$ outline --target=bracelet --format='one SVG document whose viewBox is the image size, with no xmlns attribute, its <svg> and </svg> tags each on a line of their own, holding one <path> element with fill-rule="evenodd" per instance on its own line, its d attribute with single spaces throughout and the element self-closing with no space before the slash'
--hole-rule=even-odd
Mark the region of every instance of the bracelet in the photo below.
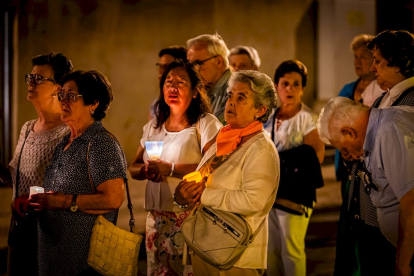
<svg viewBox="0 0 414 276">
<path fill-rule="evenodd" d="M 179 209 L 184 210 L 188 208 L 189 206 L 188 204 L 184 205 L 181 205 L 176 202 L 175 196 L 173 196 L 173 201 L 175 206 L 176 205 Z"/>
<path fill-rule="evenodd" d="M 171 177 L 173 175 L 175 164 L 174 163 L 170 163 L 172 164 L 171 170 L 169 176 Z"/>
</svg>

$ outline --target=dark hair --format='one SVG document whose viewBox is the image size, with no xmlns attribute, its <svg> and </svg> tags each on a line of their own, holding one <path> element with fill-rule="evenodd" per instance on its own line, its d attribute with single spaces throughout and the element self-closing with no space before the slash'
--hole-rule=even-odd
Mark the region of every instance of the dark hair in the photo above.
<svg viewBox="0 0 414 276">
<path fill-rule="evenodd" d="M 95 110 L 92 116 L 95 120 L 99 121 L 106 117 L 107 110 L 111 101 L 113 100 L 112 88 L 111 84 L 107 78 L 101 73 L 97 71 L 86 71 L 78 70 L 68 75 L 64 78 L 63 83 L 73 80 L 76 84 L 80 95 L 83 95 L 82 99 L 83 99 L 85 105 L 90 105 L 99 102 L 98 106 Z"/>
<path fill-rule="evenodd" d="M 160 51 L 158 56 L 161 58 L 162 56 L 167 54 L 172 56 L 177 60 L 181 60 L 185 62 L 187 62 L 187 48 L 186 48 L 182 46 L 175 45 L 163 49 Z"/>
<path fill-rule="evenodd" d="M 403 30 L 393 31 L 395 30 L 386 30 L 377 35 L 368 45 L 368 49 L 372 50 L 376 48 L 380 51 L 381 55 L 389 62 L 387 66 L 391 67 L 394 66 L 399 68 L 401 73 L 406 77 L 414 76 L 414 38 L 413 34 L 407 31 Z"/>
<path fill-rule="evenodd" d="M 307 79 L 307 69 L 305 65 L 301 62 L 297 60 L 288 60 L 283 62 L 276 68 L 274 79 L 275 84 L 278 84 L 280 78 L 284 76 L 284 75 L 288 73 L 295 72 L 300 74 L 302 78 L 302 88 L 306 87 Z"/>
<path fill-rule="evenodd" d="M 53 70 L 53 77 L 54 81 L 58 84 L 63 85 L 63 81 L 62 83 L 63 78 L 73 70 L 73 65 L 72 63 L 67 57 L 60 53 L 55 53 L 53 52 L 46 55 L 39 55 L 33 58 L 32 59 L 32 66 L 47 65 L 51 66 Z"/>
<path fill-rule="evenodd" d="M 155 128 L 161 127 L 163 123 L 167 120 L 170 114 L 170 108 L 167 104 L 164 99 L 164 94 L 163 90 L 165 81 L 169 72 L 173 69 L 178 68 L 183 68 L 187 73 L 190 79 L 191 83 L 191 89 L 198 91 L 196 98 L 193 98 L 186 112 L 187 121 L 191 125 L 197 122 L 200 117 L 201 116 L 206 113 L 211 113 L 211 109 L 210 102 L 207 96 L 203 86 L 201 82 L 201 77 L 199 73 L 199 67 L 197 64 L 187 63 L 180 61 L 174 61 L 168 65 L 161 78 L 160 85 L 160 93 L 159 98 L 154 107 L 154 112 L 156 115 L 157 122 Z"/>
</svg>

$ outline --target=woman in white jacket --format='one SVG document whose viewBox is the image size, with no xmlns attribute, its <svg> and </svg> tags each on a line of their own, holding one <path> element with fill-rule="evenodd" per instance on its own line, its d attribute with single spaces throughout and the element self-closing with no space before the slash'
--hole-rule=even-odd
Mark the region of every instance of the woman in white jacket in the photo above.
<svg viewBox="0 0 414 276">
<path fill-rule="evenodd" d="M 232 268 L 223 272 L 208 264 L 196 255 L 192 255 L 192 260 L 194 275 L 261 275 L 266 268 L 266 260 L 268 236 L 267 216 L 274 202 L 279 181 L 279 161 L 278 154 L 271 140 L 263 130 L 263 122 L 266 122 L 276 102 L 275 90 L 271 79 L 264 74 L 256 71 L 240 71 L 233 74 L 229 80 L 228 97 L 225 110 L 225 119 L 228 125 L 220 130 L 216 141 L 205 154 L 198 168 L 203 175 L 207 175 L 208 168 L 213 167 L 218 163 L 223 163 L 215 171 L 199 183 L 182 181 L 175 191 L 175 202 L 183 208 L 187 205 L 191 205 L 199 200 L 203 205 L 212 207 L 217 210 L 229 211 L 240 215 L 249 223 L 253 232 L 260 228 L 256 237 Z"/>
</svg>

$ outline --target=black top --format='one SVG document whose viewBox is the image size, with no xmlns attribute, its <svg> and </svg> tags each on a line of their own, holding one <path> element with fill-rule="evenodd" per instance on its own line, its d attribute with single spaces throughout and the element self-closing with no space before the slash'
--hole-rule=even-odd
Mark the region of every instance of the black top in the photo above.
<svg viewBox="0 0 414 276">
<path fill-rule="evenodd" d="M 90 172 L 95 187 L 108 180 L 120 178 L 127 179 L 126 170 L 127 166 L 124 154 L 118 142 L 103 132 L 107 132 L 100 122 L 95 122 L 64 151 L 70 135 L 65 136 L 61 143 L 57 147 L 51 161 L 51 165 L 46 168 L 44 182 L 45 192 L 54 191 L 69 195 L 78 194 L 91 194 L 92 190 L 88 175 L 87 156 L 87 148 L 90 140 L 92 140 L 89 155 Z M 69 210 L 44 210 L 39 216 L 39 275 L 76 275 L 88 268 L 87 259 L 92 228 L 97 216 L 84 213 L 79 211 L 75 213 Z M 115 224 L 117 219 L 118 209 L 103 215 L 106 219 Z"/>
</svg>

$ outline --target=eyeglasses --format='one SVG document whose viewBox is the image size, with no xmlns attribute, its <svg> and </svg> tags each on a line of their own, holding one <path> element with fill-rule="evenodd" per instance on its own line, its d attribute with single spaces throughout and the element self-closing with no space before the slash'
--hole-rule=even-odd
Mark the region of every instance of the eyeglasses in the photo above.
<svg viewBox="0 0 414 276">
<path fill-rule="evenodd" d="M 158 63 L 154 64 L 156 65 L 157 69 L 162 70 L 166 70 L 167 66 L 168 68 L 169 63 L 164 64 Z"/>
<path fill-rule="evenodd" d="M 43 77 L 43 76 L 35 74 L 36 75 L 30 74 L 26 74 L 25 77 L 25 81 L 27 84 L 31 84 L 33 80 L 36 85 L 39 85 L 43 83 L 43 81 L 50 81 L 54 83 L 56 82 L 52 79 Z"/>
<path fill-rule="evenodd" d="M 200 66 L 204 64 L 205 62 L 218 56 L 219 55 L 214 55 L 216 56 L 213 56 L 204 60 L 198 61 L 200 60 L 195 60 L 195 61 L 191 63 L 196 64 Z"/>
<path fill-rule="evenodd" d="M 82 95 L 71 93 L 58 92 L 57 94 L 59 102 L 67 101 L 71 103 L 75 102 L 76 101 L 78 97 L 83 97 L 83 95 Z"/>
</svg>

